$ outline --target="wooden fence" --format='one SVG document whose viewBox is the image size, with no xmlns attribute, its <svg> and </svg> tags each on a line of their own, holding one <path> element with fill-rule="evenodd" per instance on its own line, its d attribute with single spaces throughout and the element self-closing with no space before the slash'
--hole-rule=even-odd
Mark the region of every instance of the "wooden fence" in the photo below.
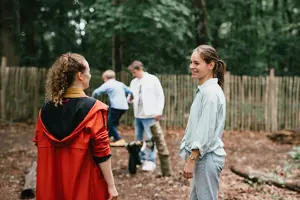
<svg viewBox="0 0 300 200">
<path fill-rule="evenodd" d="M 264 77 L 235 76 L 227 73 L 225 77 L 225 86 L 224 90 L 227 101 L 227 115 L 225 128 L 228 130 L 262 130 L 269 131 L 286 128 L 293 128 L 300 127 L 300 77 L 275 77 L 272 70 L 270 76 Z M 13 122 L 16 121 L 35 121 L 38 111 L 44 101 L 44 87 L 46 78 L 47 70 L 33 67 L 6 67 L 5 62 L 2 62 L 1 69 L 1 91 L 0 112 L 2 120 Z M 161 81 L 165 95 L 165 102 L 163 126 L 168 128 L 179 127 L 185 127 L 188 119 L 189 111 L 198 83 L 188 75 L 157 75 Z M 93 72 L 90 87 L 86 92 L 89 96 L 92 90 L 102 84 L 101 76 L 101 72 Z M 131 108 L 122 118 L 121 123 L 128 125 L 133 125 L 133 114 L 132 105 Z M 132 76 L 126 72 L 122 72 L 120 80 L 129 85 Z M 108 96 L 102 96 L 101 100 L 108 103 Z"/>
</svg>

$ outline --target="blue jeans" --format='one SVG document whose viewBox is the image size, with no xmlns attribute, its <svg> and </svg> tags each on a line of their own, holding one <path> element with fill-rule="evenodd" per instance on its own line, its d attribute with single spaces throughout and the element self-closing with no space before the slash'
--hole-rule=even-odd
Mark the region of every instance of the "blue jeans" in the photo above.
<svg viewBox="0 0 300 200">
<path fill-rule="evenodd" d="M 224 167 L 225 160 L 225 156 L 221 156 L 216 154 L 212 152 L 205 154 L 202 158 L 197 160 L 196 162 L 196 166 L 194 170 L 190 193 L 190 200 L 217 200 L 218 198 L 219 182 L 220 173 Z"/>
<path fill-rule="evenodd" d="M 122 110 L 111 108 L 109 108 L 108 117 L 108 128 L 109 136 L 112 137 L 110 136 L 114 137 L 114 140 L 117 141 L 121 139 L 121 137 L 117 130 L 117 126 L 119 125 L 119 121 L 121 117 L 127 110 Z"/>
<path fill-rule="evenodd" d="M 135 130 L 136 140 L 139 141 L 143 141 L 144 139 L 144 131 L 146 134 L 146 140 L 150 140 L 152 138 L 152 134 L 150 128 L 155 122 L 155 118 L 135 118 Z M 155 164 L 156 160 L 156 156 L 155 149 L 153 152 L 152 150 L 147 148 L 148 150 L 148 160 L 154 162 Z M 141 160 L 144 161 L 146 160 L 146 155 L 145 151 L 141 151 L 140 154 Z"/>
</svg>

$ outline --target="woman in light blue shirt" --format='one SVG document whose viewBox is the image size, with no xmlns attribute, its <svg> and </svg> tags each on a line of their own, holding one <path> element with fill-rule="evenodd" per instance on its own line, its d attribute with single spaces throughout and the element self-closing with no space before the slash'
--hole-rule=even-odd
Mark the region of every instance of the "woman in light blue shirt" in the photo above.
<svg viewBox="0 0 300 200">
<path fill-rule="evenodd" d="M 224 76 L 226 65 L 222 60 L 219 60 L 216 50 L 212 47 L 207 45 L 200 45 L 192 53 L 190 61 L 190 70 L 194 79 L 199 79 L 199 85 L 196 91 L 196 95 L 193 102 L 190 110 L 190 114 L 184 137 L 183 137 L 180 149 L 180 155 L 187 161 L 184 170 L 184 177 L 188 179 L 192 178 L 192 181 L 190 191 L 190 200 L 218 200 L 219 178 L 220 173 L 224 166 L 225 156 L 224 145 L 222 141 L 222 135 L 224 127 L 226 112 L 226 108 L 225 97 L 222 89 L 224 84 Z"/>
</svg>

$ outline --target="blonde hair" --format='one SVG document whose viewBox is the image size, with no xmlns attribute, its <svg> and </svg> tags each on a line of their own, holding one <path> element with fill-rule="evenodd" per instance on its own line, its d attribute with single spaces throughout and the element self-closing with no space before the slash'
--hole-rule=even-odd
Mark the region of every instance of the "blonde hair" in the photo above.
<svg viewBox="0 0 300 200">
<path fill-rule="evenodd" d="M 102 74 L 102 78 L 107 78 L 108 79 L 115 78 L 115 76 L 116 76 L 114 71 L 112 70 L 107 70 Z"/>
<path fill-rule="evenodd" d="M 82 63 L 85 63 L 82 61 L 86 60 L 82 55 L 74 53 L 65 53 L 60 56 L 52 66 L 49 71 L 47 76 L 46 85 L 46 101 L 53 101 L 56 106 L 58 105 L 62 105 L 62 99 L 66 91 L 73 83 L 74 82 L 76 73 L 80 72 L 84 73 L 86 66 Z"/>
</svg>

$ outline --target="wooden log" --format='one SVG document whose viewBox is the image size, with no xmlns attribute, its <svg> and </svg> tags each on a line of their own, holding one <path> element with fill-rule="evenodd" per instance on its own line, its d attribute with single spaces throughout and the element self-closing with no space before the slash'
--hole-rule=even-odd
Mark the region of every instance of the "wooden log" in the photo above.
<svg viewBox="0 0 300 200">
<path fill-rule="evenodd" d="M 152 133 L 152 137 L 155 143 L 157 148 L 160 161 L 161 171 L 163 176 L 171 176 L 172 174 L 172 172 L 170 164 L 169 153 L 166 141 L 165 140 L 163 131 L 158 121 L 155 124 L 150 127 Z"/>
<path fill-rule="evenodd" d="M 36 169 L 37 165 L 36 161 L 33 161 L 31 167 L 26 170 L 25 173 L 25 183 L 24 188 L 21 193 L 20 195 L 20 199 L 31 199 L 35 198 L 36 184 Z"/>
<path fill-rule="evenodd" d="M 246 170 L 243 168 L 239 168 L 231 166 L 230 168 L 233 173 L 247 179 L 252 181 L 253 182 L 263 183 L 272 185 L 282 188 L 298 192 L 299 194 L 300 192 L 300 180 L 291 180 L 285 179 L 282 177 L 278 176 L 274 174 L 267 174 L 262 172 L 251 170 Z"/>
<path fill-rule="evenodd" d="M 274 132 L 267 136 L 270 139 L 281 144 L 292 144 L 296 145 L 300 144 L 300 128 L 296 128 L 298 129 L 287 129 L 281 130 Z"/>
</svg>

